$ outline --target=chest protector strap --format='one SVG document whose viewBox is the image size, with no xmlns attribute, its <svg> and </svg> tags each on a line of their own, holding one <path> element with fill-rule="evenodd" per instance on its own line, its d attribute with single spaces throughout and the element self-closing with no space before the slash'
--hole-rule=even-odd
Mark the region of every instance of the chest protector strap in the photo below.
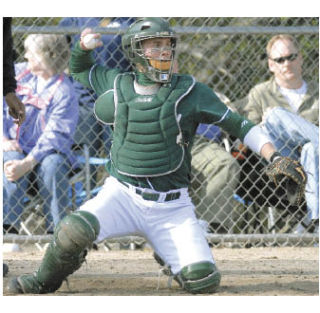
<svg viewBox="0 0 320 313">
<path fill-rule="evenodd" d="M 134 86 L 134 75 L 129 73 L 124 74 L 120 74 L 116 77 L 114 89 L 115 93 L 115 118 L 113 143 L 111 151 L 111 158 L 114 165 L 118 172 L 125 175 L 139 177 L 149 177 L 166 175 L 177 170 L 183 162 L 185 153 L 181 129 L 179 123 L 181 116 L 178 116 L 177 110 L 179 103 L 192 89 L 195 83 L 194 78 L 190 76 L 185 76 L 174 75 L 170 85 L 163 85 L 155 95 L 142 95 L 135 93 Z"/>
</svg>

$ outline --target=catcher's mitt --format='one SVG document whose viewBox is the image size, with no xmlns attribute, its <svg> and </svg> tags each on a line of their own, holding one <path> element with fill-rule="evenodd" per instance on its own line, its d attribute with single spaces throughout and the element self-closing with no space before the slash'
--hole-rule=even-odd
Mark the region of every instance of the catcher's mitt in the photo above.
<svg viewBox="0 0 320 313">
<path fill-rule="evenodd" d="M 288 157 L 282 157 L 279 153 L 275 153 L 271 158 L 271 164 L 267 166 L 265 170 L 265 174 L 277 185 L 284 180 L 288 200 L 291 205 L 299 205 L 303 198 L 307 181 L 307 177 L 305 172 L 302 166 L 299 162 L 292 159 Z"/>
</svg>

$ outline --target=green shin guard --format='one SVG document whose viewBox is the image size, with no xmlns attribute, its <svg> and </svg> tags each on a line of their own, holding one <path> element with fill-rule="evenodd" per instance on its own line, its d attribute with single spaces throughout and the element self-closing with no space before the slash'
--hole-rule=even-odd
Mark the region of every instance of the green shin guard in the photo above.
<svg viewBox="0 0 320 313">
<path fill-rule="evenodd" d="M 220 284 L 221 279 L 221 275 L 217 268 L 215 264 L 208 262 L 200 262 L 198 263 L 192 264 L 184 267 L 175 277 L 178 282 L 182 288 L 191 293 L 211 293 L 215 292 Z"/>
<path fill-rule="evenodd" d="M 78 211 L 67 216 L 57 225 L 52 242 L 48 246 L 41 264 L 38 270 L 34 274 L 20 276 L 11 282 L 8 288 L 10 292 L 19 293 L 32 293 L 37 294 L 54 292 L 59 288 L 68 275 L 79 269 L 85 259 L 87 252 L 92 246 L 99 233 L 100 227 L 97 218 L 91 213 L 84 211 Z"/>
</svg>

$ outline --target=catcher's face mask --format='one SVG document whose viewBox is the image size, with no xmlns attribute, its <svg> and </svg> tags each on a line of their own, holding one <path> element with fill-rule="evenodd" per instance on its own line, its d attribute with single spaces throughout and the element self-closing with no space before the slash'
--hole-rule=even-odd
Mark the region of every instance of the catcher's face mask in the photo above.
<svg viewBox="0 0 320 313">
<path fill-rule="evenodd" d="M 152 18 L 145 18 L 139 19 L 129 27 L 128 31 L 122 36 L 122 46 L 127 58 L 129 59 L 134 66 L 140 65 L 147 77 L 154 81 L 163 83 L 170 82 L 173 70 L 176 42 L 177 39 L 175 34 L 170 27 L 168 22 L 161 18 L 154 17 Z"/>
<path fill-rule="evenodd" d="M 154 37 L 156 38 L 147 39 L 140 42 L 136 45 L 140 47 L 136 49 L 136 53 L 144 60 L 143 64 L 142 64 L 146 74 L 149 78 L 155 81 L 167 82 L 170 79 L 174 63 L 175 43 L 170 37 Z"/>
</svg>

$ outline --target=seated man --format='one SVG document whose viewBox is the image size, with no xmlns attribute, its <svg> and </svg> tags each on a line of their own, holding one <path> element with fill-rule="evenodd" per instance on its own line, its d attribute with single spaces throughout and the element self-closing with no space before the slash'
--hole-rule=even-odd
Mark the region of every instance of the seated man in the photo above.
<svg viewBox="0 0 320 313">
<path fill-rule="evenodd" d="M 245 99 L 233 104 L 240 113 L 256 123 L 260 123 L 270 138 L 272 142 L 282 155 L 291 157 L 300 161 L 306 171 L 308 180 L 305 195 L 308 214 L 301 222 L 296 231 L 303 232 L 307 228 L 318 231 L 319 209 L 319 145 L 318 138 L 319 134 L 318 123 L 319 112 L 318 85 L 314 82 L 306 82 L 302 75 L 302 57 L 297 41 L 291 35 L 276 35 L 267 43 L 268 66 L 273 75 L 269 81 L 259 84 L 253 88 Z"/>
<path fill-rule="evenodd" d="M 14 233 L 19 232 L 20 218 L 23 211 L 23 200 L 30 185 L 30 178 L 34 178 L 44 202 L 43 209 L 46 219 L 46 228 L 48 233 L 52 232 L 55 225 L 65 216 L 69 201 L 68 192 L 68 176 L 73 168 L 77 167 L 75 156 L 71 152 L 72 141 L 78 119 L 78 102 L 71 82 L 64 72 L 69 60 L 70 48 L 64 35 L 56 35 L 34 34 L 28 36 L 25 41 L 25 57 L 28 62 L 16 64 L 17 84 L 16 92 L 26 107 L 26 119 L 21 125 L 17 125 L 9 114 L 9 109 L 5 101 L 3 109 L 3 155 L 4 169 L 3 184 L 4 188 L 3 199 L 3 218 L 4 230 Z"/>
</svg>

